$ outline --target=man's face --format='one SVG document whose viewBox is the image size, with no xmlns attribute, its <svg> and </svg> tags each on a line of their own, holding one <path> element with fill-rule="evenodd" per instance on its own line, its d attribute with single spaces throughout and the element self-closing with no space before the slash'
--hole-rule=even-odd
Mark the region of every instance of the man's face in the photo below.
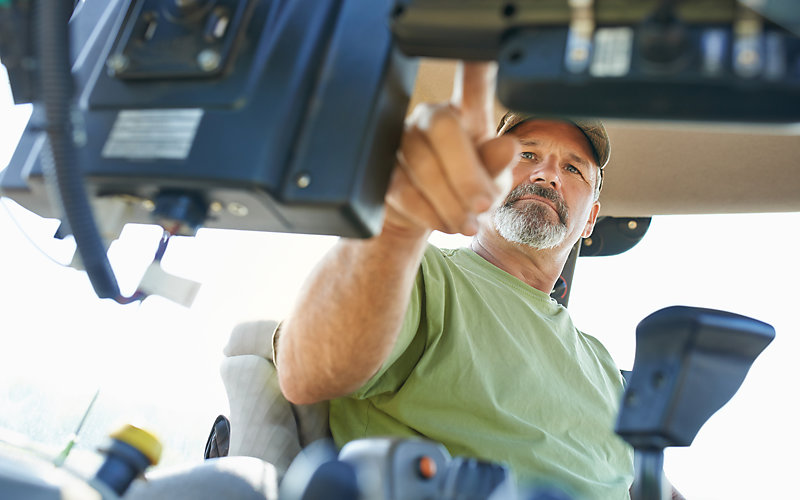
<svg viewBox="0 0 800 500">
<path fill-rule="evenodd" d="M 591 234 L 599 208 L 599 203 L 594 199 L 595 187 L 599 179 L 599 171 L 589 142 L 580 130 L 571 123 L 557 121 L 534 120 L 522 123 L 509 132 L 518 138 L 522 146 L 519 162 L 512 169 L 512 189 L 493 216 L 496 229 L 507 240 L 540 249 L 571 246 L 580 238 Z"/>
</svg>

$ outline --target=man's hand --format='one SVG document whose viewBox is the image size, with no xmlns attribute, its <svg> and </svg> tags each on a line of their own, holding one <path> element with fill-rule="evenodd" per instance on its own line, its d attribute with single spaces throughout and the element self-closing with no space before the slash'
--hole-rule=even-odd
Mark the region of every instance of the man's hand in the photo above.
<svg viewBox="0 0 800 500">
<path fill-rule="evenodd" d="M 276 358 L 281 388 L 291 402 L 305 404 L 341 396 L 355 391 L 379 370 L 396 343 L 429 233 L 434 230 L 471 235 L 477 231 L 476 215 L 488 209 L 501 193 L 492 179 L 516 158 L 519 147 L 512 137 L 491 138 L 494 130 L 494 72 L 490 64 L 466 64 L 456 81 L 453 103 L 420 106 L 409 119 L 398 156 L 398 165 L 386 197 L 387 211 L 382 234 L 367 240 L 341 240 L 317 266 L 299 295 L 293 311 L 285 320 L 277 344 Z"/>
<path fill-rule="evenodd" d="M 503 194 L 493 180 L 517 158 L 519 149 L 517 141 L 511 136 L 492 138 L 494 130 L 494 96 L 496 69 L 495 63 L 461 63 L 458 68 L 452 100 L 449 104 L 423 104 L 417 107 L 407 121 L 392 180 L 386 198 L 386 217 L 383 230 L 418 237 L 426 237 L 431 230 L 472 235 L 477 232 L 477 215 L 489 209 L 497 197 Z"/>
</svg>

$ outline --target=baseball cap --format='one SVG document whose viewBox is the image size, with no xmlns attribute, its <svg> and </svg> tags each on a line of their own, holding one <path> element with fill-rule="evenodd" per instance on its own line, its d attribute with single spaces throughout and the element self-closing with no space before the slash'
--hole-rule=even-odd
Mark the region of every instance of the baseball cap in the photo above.
<svg viewBox="0 0 800 500">
<path fill-rule="evenodd" d="M 600 169 L 600 186 L 602 186 L 604 169 L 608 162 L 610 157 L 610 142 L 604 126 L 599 120 L 584 120 L 560 117 L 544 116 L 509 111 L 502 117 L 497 128 L 497 135 L 502 135 L 508 132 L 521 123 L 528 121 L 537 119 L 546 120 L 548 119 L 566 121 L 575 125 L 585 136 L 589 142 L 595 155 L 595 159 Z"/>
</svg>

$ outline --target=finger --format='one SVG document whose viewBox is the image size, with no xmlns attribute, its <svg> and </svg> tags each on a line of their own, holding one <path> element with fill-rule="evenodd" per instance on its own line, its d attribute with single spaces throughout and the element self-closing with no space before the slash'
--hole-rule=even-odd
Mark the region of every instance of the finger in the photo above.
<svg viewBox="0 0 800 500">
<path fill-rule="evenodd" d="M 468 212 L 478 213 L 484 211 L 499 193 L 491 178 L 485 169 L 474 143 L 464 128 L 458 115 L 452 108 L 441 108 L 429 118 L 428 123 L 422 123 L 420 127 L 434 150 L 448 182 L 458 197 L 461 204 Z"/>
<path fill-rule="evenodd" d="M 486 168 L 488 175 L 494 179 L 495 184 L 500 192 L 504 196 L 511 191 L 512 185 L 512 179 L 511 168 L 516 165 L 519 160 L 521 150 L 521 146 L 517 138 L 511 135 L 504 135 L 487 141 L 479 146 L 479 155 Z M 504 198 L 501 196 L 495 199 L 495 205 Z"/>
<path fill-rule="evenodd" d="M 473 230 L 476 223 L 475 217 L 459 198 L 448 180 L 438 157 L 422 132 L 416 128 L 411 128 L 406 131 L 398 158 L 398 167 L 404 170 L 410 181 L 420 193 L 424 196 L 445 226 L 446 232 L 451 233 L 469 231 Z"/>
<path fill-rule="evenodd" d="M 515 165 L 518 161 L 521 150 L 521 146 L 517 138 L 511 135 L 503 135 L 484 142 L 478 148 L 479 156 L 490 177 L 495 178 L 505 170 Z"/>
<path fill-rule="evenodd" d="M 446 230 L 445 224 L 441 220 L 425 198 L 415 187 L 402 168 L 395 168 L 390 187 L 385 198 L 386 210 L 386 222 L 398 227 L 404 227 L 420 230 Z"/>
<path fill-rule="evenodd" d="M 480 142 L 492 137 L 495 125 L 494 106 L 494 100 L 496 84 L 497 66 L 495 62 L 464 62 L 460 61 L 457 65 L 451 102 L 461 112 L 465 127 L 473 141 Z"/>
</svg>

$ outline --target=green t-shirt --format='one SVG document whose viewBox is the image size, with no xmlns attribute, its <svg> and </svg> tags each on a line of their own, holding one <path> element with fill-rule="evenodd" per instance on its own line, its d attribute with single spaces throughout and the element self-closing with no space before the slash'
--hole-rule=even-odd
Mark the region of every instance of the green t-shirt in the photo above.
<svg viewBox="0 0 800 500">
<path fill-rule="evenodd" d="M 442 250 L 429 246 L 425 253 L 402 329 L 395 347 L 381 369 L 357 393 L 331 402 L 330 423 L 336 445 L 371 436 L 419 436 L 443 443 L 452 455 L 468 456 L 508 464 L 520 481 L 552 480 L 589 499 L 626 499 L 633 474 L 632 449 L 612 432 L 623 386 L 621 375 L 606 349 L 594 338 L 576 330 L 567 311 L 545 293 L 530 286 L 484 260 L 470 249 Z"/>
</svg>

